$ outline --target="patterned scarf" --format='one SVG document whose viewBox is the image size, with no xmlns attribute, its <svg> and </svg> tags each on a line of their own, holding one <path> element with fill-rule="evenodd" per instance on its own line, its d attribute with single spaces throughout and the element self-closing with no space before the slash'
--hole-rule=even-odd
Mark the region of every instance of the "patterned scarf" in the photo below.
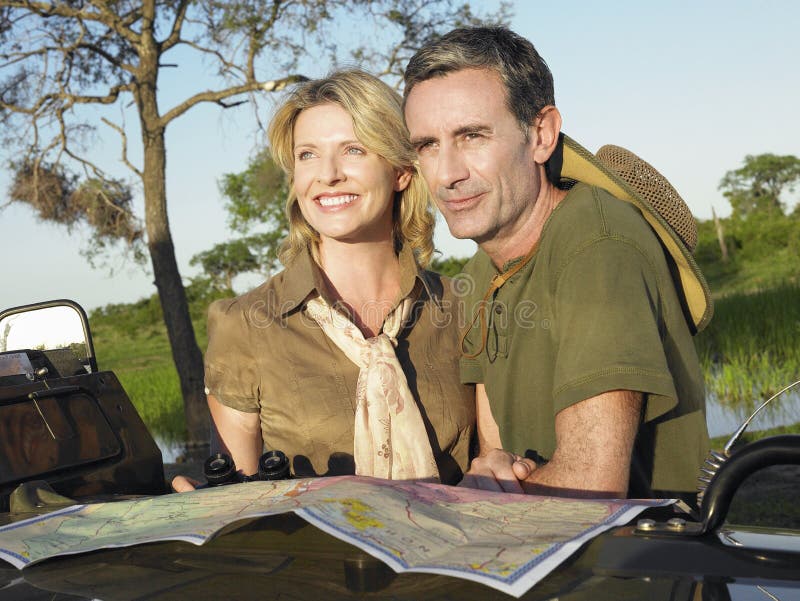
<svg viewBox="0 0 800 601">
<path fill-rule="evenodd" d="M 367 340 L 357 326 L 338 311 L 331 308 L 320 295 L 307 302 L 305 310 L 317 323 L 328 337 L 360 370 L 356 391 L 354 450 L 356 474 L 394 480 L 439 478 L 438 472 L 422 417 L 410 390 L 404 373 L 395 353 L 396 338 L 411 311 L 414 302 L 407 297 L 386 319 L 381 333 Z"/>
</svg>

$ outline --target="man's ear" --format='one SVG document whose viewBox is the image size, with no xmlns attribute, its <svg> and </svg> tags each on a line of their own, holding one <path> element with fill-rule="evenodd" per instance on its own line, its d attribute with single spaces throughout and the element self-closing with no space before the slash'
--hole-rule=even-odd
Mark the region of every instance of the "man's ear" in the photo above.
<svg viewBox="0 0 800 601">
<path fill-rule="evenodd" d="M 534 123 L 529 129 L 531 140 L 533 147 L 533 156 L 535 163 L 543 165 L 549 159 L 558 144 L 562 121 L 560 113 L 556 107 L 552 105 L 548 105 L 541 110 Z"/>
<path fill-rule="evenodd" d="M 407 169 L 403 170 L 397 170 L 395 183 L 394 190 L 396 192 L 400 192 L 406 189 L 410 183 L 412 176 L 412 172 Z"/>
</svg>

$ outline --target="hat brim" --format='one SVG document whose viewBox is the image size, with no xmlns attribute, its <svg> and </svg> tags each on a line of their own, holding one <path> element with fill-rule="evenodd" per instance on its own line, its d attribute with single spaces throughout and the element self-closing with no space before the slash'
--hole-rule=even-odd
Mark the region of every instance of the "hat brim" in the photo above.
<svg viewBox="0 0 800 601">
<path fill-rule="evenodd" d="M 560 177 L 581 182 L 603 188 L 614 196 L 636 206 L 659 238 L 674 262 L 676 269 L 676 279 L 687 314 L 687 318 L 695 333 L 705 328 L 713 314 L 713 304 L 708 286 L 691 253 L 676 233 L 646 199 L 601 162 L 597 157 L 568 136 L 563 135 L 563 160 Z"/>
</svg>

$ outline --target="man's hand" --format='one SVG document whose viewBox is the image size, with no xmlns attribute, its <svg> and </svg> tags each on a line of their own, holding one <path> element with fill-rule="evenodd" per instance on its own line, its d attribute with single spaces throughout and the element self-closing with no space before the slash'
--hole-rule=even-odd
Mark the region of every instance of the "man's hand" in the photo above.
<svg viewBox="0 0 800 601">
<path fill-rule="evenodd" d="M 555 420 L 556 448 L 547 465 L 538 466 L 531 460 L 497 448 L 501 446 L 499 433 L 484 386 L 479 384 L 476 388 L 476 400 L 478 431 L 481 455 L 474 460 L 460 485 L 494 491 L 574 497 L 603 498 L 624 498 L 627 494 L 632 451 L 641 416 L 643 401 L 641 393 L 620 390 L 607 392 L 569 406 L 558 413 Z"/>
<path fill-rule="evenodd" d="M 186 476 L 179 475 L 172 479 L 171 485 L 173 490 L 178 493 L 187 492 L 195 490 L 197 486 L 201 485 L 201 482 Z"/>
<path fill-rule="evenodd" d="M 536 464 L 531 460 L 500 449 L 493 449 L 473 460 L 468 471 L 459 485 L 460 486 L 498 492 L 517 493 L 521 494 L 525 492 L 522 482 L 536 470 Z"/>
</svg>

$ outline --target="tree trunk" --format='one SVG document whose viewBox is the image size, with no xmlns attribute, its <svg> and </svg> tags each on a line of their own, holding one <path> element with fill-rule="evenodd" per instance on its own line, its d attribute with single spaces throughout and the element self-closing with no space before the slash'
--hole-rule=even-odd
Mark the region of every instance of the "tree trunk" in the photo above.
<svg viewBox="0 0 800 601">
<path fill-rule="evenodd" d="M 209 443 L 209 418 L 203 380 L 203 358 L 196 341 L 184 288 L 177 264 L 167 215 L 165 125 L 161 123 L 157 100 L 157 89 L 159 50 L 153 36 L 152 15 L 155 5 L 152 1 L 145 4 L 146 17 L 142 26 L 143 40 L 140 49 L 140 67 L 134 92 L 141 124 L 144 158 L 143 181 L 147 240 L 154 276 L 175 366 L 179 377 L 187 426 L 187 448 L 195 450 Z"/>
<path fill-rule="evenodd" d="M 722 257 L 722 262 L 726 264 L 729 260 L 729 256 L 727 247 L 725 241 L 724 236 L 724 232 L 723 227 L 715 212 L 715 211 L 712 205 L 712 215 L 714 222 L 715 226 Z"/>
<path fill-rule="evenodd" d="M 208 415 L 203 380 L 203 364 L 202 355 L 197 344 L 190 316 L 184 288 L 178 268 L 168 222 L 165 183 L 165 163 L 166 155 L 163 130 L 152 135 L 145 141 L 144 154 L 145 173 L 144 182 L 145 216 L 149 250 L 156 285 L 170 343 L 173 359 L 179 376 L 184 405 L 188 436 L 187 443 L 190 448 L 208 444 Z"/>
</svg>

